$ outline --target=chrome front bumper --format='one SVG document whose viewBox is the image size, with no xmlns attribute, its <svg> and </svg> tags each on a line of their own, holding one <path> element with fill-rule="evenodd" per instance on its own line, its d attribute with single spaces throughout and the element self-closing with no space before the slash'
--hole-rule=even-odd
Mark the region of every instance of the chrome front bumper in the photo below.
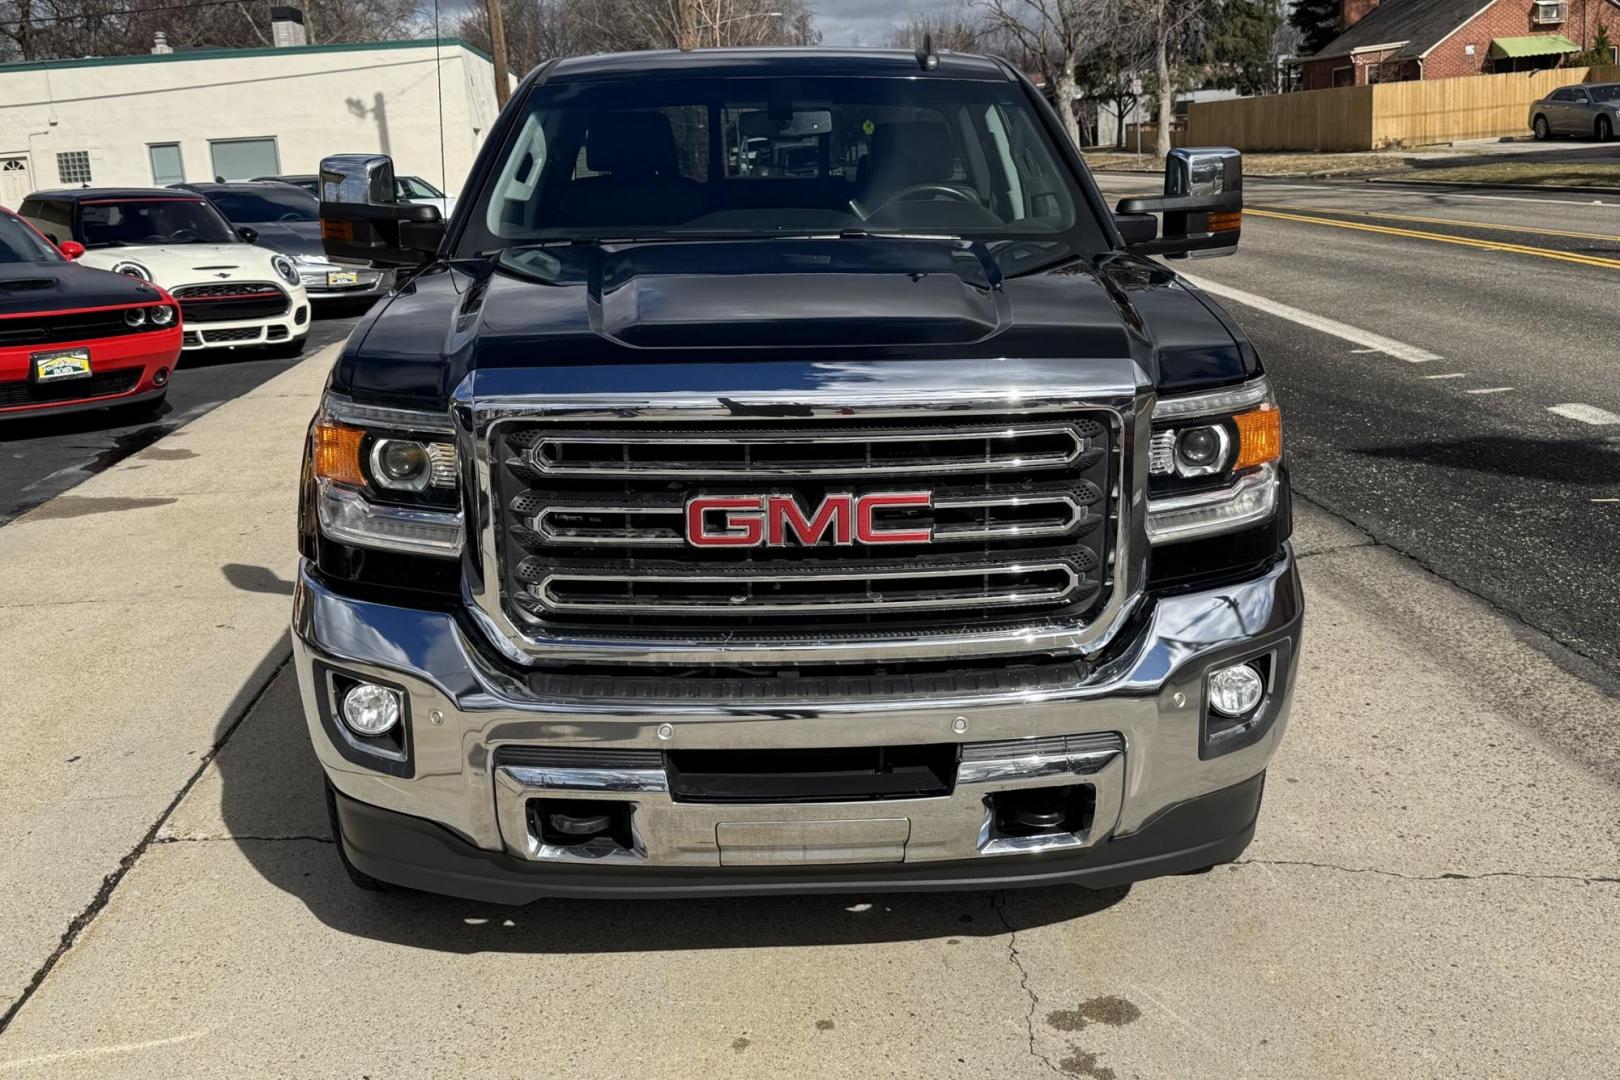
<svg viewBox="0 0 1620 1080">
<path fill-rule="evenodd" d="M 1056 850 L 1082 850 L 1141 831 L 1172 807 L 1252 780 L 1264 771 L 1287 724 L 1304 604 L 1291 555 L 1260 577 L 1238 585 L 1157 599 L 1121 634 L 1084 683 L 1063 691 L 935 698 L 709 704 L 541 700 L 483 654 L 474 630 L 451 614 L 356 601 L 331 591 L 305 566 L 299 575 L 293 622 L 295 659 L 311 737 L 328 779 L 346 800 L 441 825 L 471 847 L 529 864 L 550 863 L 588 873 L 654 868 L 803 867 L 843 864 L 1009 862 Z M 632 769 L 530 767 L 495 763 L 500 747 L 543 747 L 597 752 L 894 746 L 963 744 L 963 759 L 949 796 L 841 802 L 713 804 L 677 800 L 655 757 Z M 366 759 L 329 713 L 331 672 L 388 683 L 406 691 L 409 764 Z M 1201 753 L 1206 673 L 1213 667 L 1269 654 L 1272 659 L 1263 733 L 1230 753 Z M 1095 809 L 1085 830 L 1036 838 L 994 838 L 987 829 L 987 794 L 1054 784 L 1091 786 Z M 526 804 L 537 796 L 632 802 L 634 841 L 629 848 L 556 847 L 534 834 Z"/>
</svg>

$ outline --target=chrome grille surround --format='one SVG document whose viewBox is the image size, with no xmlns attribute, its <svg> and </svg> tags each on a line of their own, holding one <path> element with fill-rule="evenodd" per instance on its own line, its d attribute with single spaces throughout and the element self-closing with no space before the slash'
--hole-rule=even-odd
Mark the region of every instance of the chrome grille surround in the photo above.
<svg viewBox="0 0 1620 1080">
<path fill-rule="evenodd" d="M 539 371 L 516 368 L 475 370 L 454 391 L 452 413 L 461 450 L 471 463 L 478 490 L 464 582 L 470 614 L 501 652 L 516 663 L 593 662 L 659 665 L 840 664 L 1015 655 L 1093 655 L 1115 635 L 1134 610 L 1145 575 L 1147 549 L 1143 516 L 1152 392 L 1139 365 L 1125 358 L 1117 361 L 932 361 L 783 365 L 785 378 L 800 377 L 781 391 L 678 390 L 665 394 L 558 394 Z M 498 533 L 505 512 L 492 503 L 495 431 L 508 422 L 593 422 L 620 427 L 667 422 L 818 419 L 879 426 L 886 420 L 939 420 L 941 428 L 972 431 L 973 417 L 1008 415 L 1063 431 L 1066 416 L 1081 412 L 1106 421 L 1114 451 L 1107 494 L 1109 566 L 1100 571 L 1105 594 L 1085 620 L 1033 619 L 1022 625 L 951 630 L 947 626 L 826 635 L 809 625 L 796 633 L 738 632 L 722 639 L 670 635 L 549 632 L 520 615 L 505 590 Z M 833 374 L 806 389 L 802 376 L 806 366 Z M 546 450 L 551 468 L 562 459 Z M 694 383 L 706 368 L 697 365 Z"/>
</svg>

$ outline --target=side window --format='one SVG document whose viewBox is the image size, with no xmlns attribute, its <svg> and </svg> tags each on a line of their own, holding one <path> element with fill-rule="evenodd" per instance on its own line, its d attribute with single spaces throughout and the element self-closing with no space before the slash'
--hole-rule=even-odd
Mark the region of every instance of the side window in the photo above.
<svg viewBox="0 0 1620 1080">
<path fill-rule="evenodd" d="M 55 244 L 72 239 L 72 207 L 69 203 L 29 199 L 24 202 L 19 213 Z"/>
<path fill-rule="evenodd" d="M 1588 103 L 1588 97 L 1585 91 L 1580 89 L 1573 89 L 1569 91 L 1570 96 L 1570 100 L 1576 103 Z"/>
<path fill-rule="evenodd" d="M 1550 96 L 1549 100 L 1557 102 L 1567 102 L 1573 100 L 1573 91 L 1567 88 L 1563 88 L 1556 91 Z"/>
</svg>

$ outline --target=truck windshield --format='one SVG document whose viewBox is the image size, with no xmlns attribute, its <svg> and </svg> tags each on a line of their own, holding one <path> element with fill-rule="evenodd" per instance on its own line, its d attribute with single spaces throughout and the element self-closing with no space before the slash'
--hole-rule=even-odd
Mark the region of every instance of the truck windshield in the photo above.
<svg viewBox="0 0 1620 1080">
<path fill-rule="evenodd" d="M 1093 254 L 1109 246 L 1072 173 L 1017 84 L 987 80 L 867 78 L 647 77 L 537 86 L 528 97 L 526 115 L 505 147 L 492 181 L 479 194 L 460 247 L 464 254 L 554 241 L 840 234 L 949 236 L 988 243 L 1034 241 L 1079 254 Z"/>
<path fill-rule="evenodd" d="M 159 245 L 191 243 L 231 243 L 239 240 L 228 224 L 212 206 L 200 198 L 190 199 L 165 197 L 145 199 L 116 199 L 85 201 L 80 209 L 82 241 L 88 247 L 124 245 Z"/>
</svg>

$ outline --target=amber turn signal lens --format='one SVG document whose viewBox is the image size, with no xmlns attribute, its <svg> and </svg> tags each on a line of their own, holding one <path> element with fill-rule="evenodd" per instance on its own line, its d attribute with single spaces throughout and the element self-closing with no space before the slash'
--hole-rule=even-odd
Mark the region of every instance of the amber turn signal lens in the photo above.
<svg viewBox="0 0 1620 1080">
<path fill-rule="evenodd" d="M 1227 212 L 1212 212 L 1207 215 L 1207 228 L 1209 232 L 1237 231 L 1241 229 L 1242 216 L 1240 211 L 1229 211 Z"/>
<path fill-rule="evenodd" d="M 322 218 L 320 223 L 322 238 L 350 242 L 354 240 L 354 228 L 352 222 L 331 220 Z"/>
<path fill-rule="evenodd" d="M 1279 460 L 1282 452 L 1282 430 L 1280 412 L 1276 406 L 1268 403 L 1254 410 L 1236 415 L 1233 420 L 1238 432 L 1238 453 L 1232 468 L 1234 472 Z"/>
<path fill-rule="evenodd" d="M 366 480 L 361 465 L 361 445 L 365 432 L 359 429 L 321 421 L 314 429 L 314 468 L 316 477 L 355 487 L 365 486 Z"/>
</svg>

